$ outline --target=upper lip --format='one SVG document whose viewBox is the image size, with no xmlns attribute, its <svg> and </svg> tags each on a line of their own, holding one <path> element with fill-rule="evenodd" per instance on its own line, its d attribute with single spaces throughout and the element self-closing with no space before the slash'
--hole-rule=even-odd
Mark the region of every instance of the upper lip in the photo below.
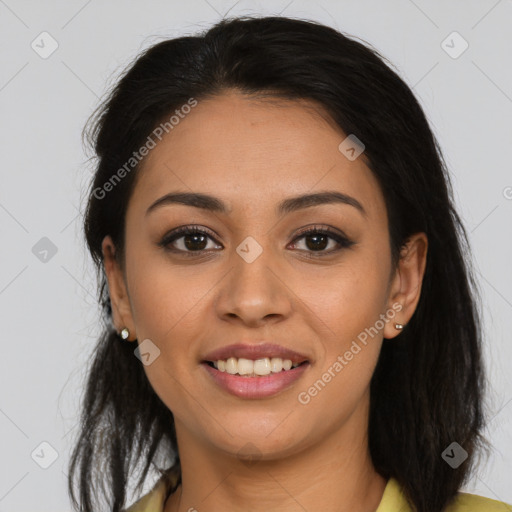
<svg viewBox="0 0 512 512">
<path fill-rule="evenodd" d="M 295 351 L 279 345 L 270 343 L 248 344 L 239 343 L 221 347 L 211 352 L 204 356 L 204 361 L 214 362 L 218 360 L 226 360 L 231 357 L 240 358 L 245 358 L 255 360 L 267 357 L 269 358 L 276 357 L 290 360 L 294 363 L 301 363 L 308 360 L 308 357 Z"/>
</svg>

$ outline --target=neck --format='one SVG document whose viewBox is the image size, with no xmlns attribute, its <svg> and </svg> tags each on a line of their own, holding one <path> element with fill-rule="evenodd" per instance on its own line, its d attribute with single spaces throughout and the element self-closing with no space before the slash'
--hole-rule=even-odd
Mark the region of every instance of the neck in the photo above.
<svg viewBox="0 0 512 512">
<path fill-rule="evenodd" d="M 326 436 L 319 442 L 295 450 L 293 454 L 270 460 L 263 458 L 251 461 L 242 461 L 237 457 L 208 445 L 192 435 L 180 422 L 176 420 L 176 427 L 182 472 L 182 483 L 166 502 L 165 512 L 226 511 L 250 510 L 254 512 L 263 512 L 276 509 L 285 512 L 295 512 L 307 510 L 321 510 L 325 512 L 351 512 L 355 510 L 362 512 L 375 512 L 381 500 L 387 481 L 375 471 L 370 457 L 365 429 L 360 428 L 362 419 L 355 417 L 350 419 L 340 428 Z M 358 416 L 356 410 L 352 416 Z"/>
</svg>

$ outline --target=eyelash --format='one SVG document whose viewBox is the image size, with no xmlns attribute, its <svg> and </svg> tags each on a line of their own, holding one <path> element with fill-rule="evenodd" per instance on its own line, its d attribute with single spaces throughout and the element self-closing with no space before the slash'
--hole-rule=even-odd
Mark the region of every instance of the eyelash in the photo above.
<svg viewBox="0 0 512 512">
<path fill-rule="evenodd" d="M 299 240 L 313 234 L 318 235 L 325 235 L 337 242 L 339 246 L 337 249 L 332 249 L 328 251 L 305 251 L 310 254 L 306 257 L 316 258 L 331 254 L 339 251 L 344 248 L 348 248 L 356 243 L 350 239 L 328 228 L 314 226 L 304 230 L 298 234 L 292 242 L 295 243 Z M 207 236 L 217 243 L 210 232 L 198 226 L 183 226 L 165 235 L 158 245 L 167 251 L 171 252 L 184 254 L 188 257 L 193 257 L 208 251 L 204 249 L 195 251 L 184 251 L 180 249 L 169 248 L 170 244 L 179 239 L 187 235 L 200 234 Z"/>
</svg>

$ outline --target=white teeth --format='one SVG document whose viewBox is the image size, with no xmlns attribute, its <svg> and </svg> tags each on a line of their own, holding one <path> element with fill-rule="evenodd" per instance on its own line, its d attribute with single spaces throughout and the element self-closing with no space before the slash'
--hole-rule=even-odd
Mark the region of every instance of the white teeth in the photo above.
<svg viewBox="0 0 512 512">
<path fill-rule="evenodd" d="M 270 360 L 271 368 L 272 372 L 276 373 L 281 371 L 282 370 L 283 360 L 280 358 L 273 358 Z"/>
<path fill-rule="evenodd" d="M 226 360 L 218 360 L 213 362 L 214 367 L 220 371 L 232 374 L 238 374 L 244 376 L 265 376 L 274 373 L 278 373 L 284 370 L 289 370 L 298 366 L 299 366 L 299 363 L 292 363 L 292 361 L 288 359 L 275 358 L 264 358 L 256 360 L 252 360 L 244 358 L 237 358 L 231 357 Z"/>
<path fill-rule="evenodd" d="M 292 361 L 288 359 L 287 360 L 283 360 L 283 369 L 286 370 L 290 370 L 292 366 Z"/>
<path fill-rule="evenodd" d="M 269 359 L 267 358 L 263 358 L 265 359 L 261 359 L 254 361 L 254 373 L 258 375 L 269 375 L 271 372 L 271 364 Z"/>
<path fill-rule="evenodd" d="M 252 360 L 243 358 L 239 358 L 238 361 L 238 373 L 241 375 L 249 375 L 253 373 L 254 367 L 254 363 Z"/>
<path fill-rule="evenodd" d="M 233 356 L 226 361 L 225 370 L 228 374 L 233 374 L 237 373 L 238 369 L 237 358 L 236 360 Z"/>
</svg>

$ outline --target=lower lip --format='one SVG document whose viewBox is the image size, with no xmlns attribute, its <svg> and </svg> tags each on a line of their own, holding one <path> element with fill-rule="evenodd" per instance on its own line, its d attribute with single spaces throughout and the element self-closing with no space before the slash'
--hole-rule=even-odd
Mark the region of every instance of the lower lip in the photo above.
<svg viewBox="0 0 512 512">
<path fill-rule="evenodd" d="M 294 368 L 266 376 L 252 377 L 244 377 L 230 374 L 226 372 L 222 372 L 211 366 L 206 363 L 201 364 L 219 386 L 228 392 L 240 398 L 253 399 L 264 398 L 272 396 L 288 388 L 305 373 L 311 364 L 307 362 Z"/>
</svg>

